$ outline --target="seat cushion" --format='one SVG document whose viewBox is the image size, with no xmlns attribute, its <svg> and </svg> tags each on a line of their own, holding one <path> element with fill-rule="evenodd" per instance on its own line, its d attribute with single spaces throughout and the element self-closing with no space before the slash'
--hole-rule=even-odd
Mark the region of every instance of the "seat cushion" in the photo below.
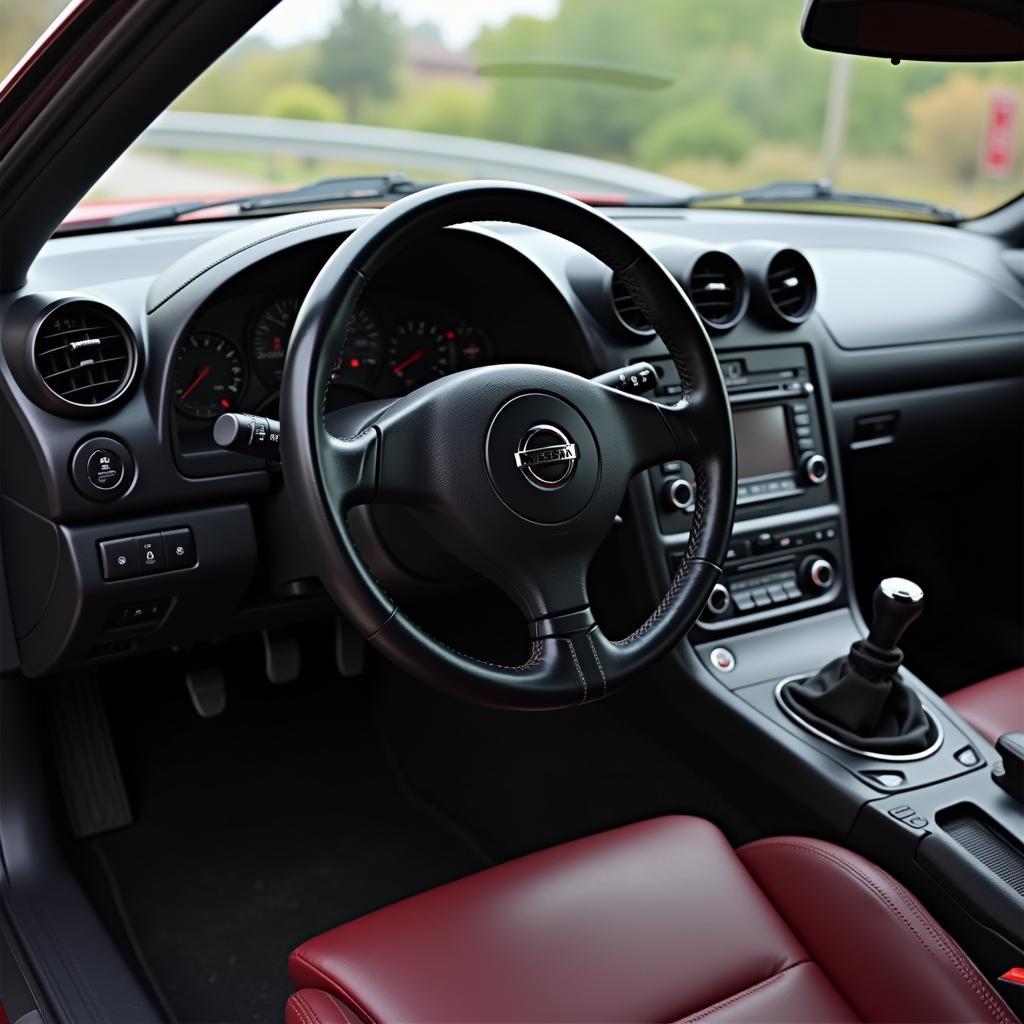
<svg viewBox="0 0 1024 1024">
<path fill-rule="evenodd" d="M 306 942 L 293 953 L 289 965 L 294 985 L 336 996 L 356 1022 L 388 1022 L 812 1021 L 835 1022 L 862 1020 L 1013 1021 L 1005 1006 L 953 943 L 906 892 L 876 868 L 836 847 L 807 840 L 772 840 L 734 852 L 716 827 L 700 819 L 670 816 L 628 826 L 525 857 L 390 906 Z M 884 938 L 883 953 L 859 950 L 868 966 L 841 977 L 853 952 L 847 934 L 861 935 L 870 948 L 875 927 Z M 815 880 L 804 906 L 800 897 L 802 872 Z M 880 990 L 866 999 L 862 985 Z"/>
<path fill-rule="evenodd" d="M 293 994 L 286 1003 L 285 1024 L 362 1024 L 353 1012 L 346 1008 L 336 996 L 320 990 L 303 989 Z"/>
<path fill-rule="evenodd" d="M 993 744 L 1006 732 L 1024 732 L 1024 667 L 979 682 L 955 692 L 947 697 L 946 701 L 981 734 Z"/>
</svg>

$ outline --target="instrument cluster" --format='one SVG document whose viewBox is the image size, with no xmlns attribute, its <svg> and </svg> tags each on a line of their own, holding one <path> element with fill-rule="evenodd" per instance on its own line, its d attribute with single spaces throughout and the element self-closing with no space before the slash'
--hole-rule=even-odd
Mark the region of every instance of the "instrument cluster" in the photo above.
<svg viewBox="0 0 1024 1024">
<path fill-rule="evenodd" d="M 383 306 L 364 301 L 359 305 L 336 352 L 331 377 L 331 405 L 344 405 L 369 398 L 397 397 L 448 373 L 485 364 L 492 359 L 492 344 L 483 330 L 441 311 L 411 310 L 399 302 L 387 302 L 388 315 L 382 315 Z M 180 341 L 173 366 L 173 392 L 176 411 L 194 420 L 213 420 L 223 412 L 238 411 L 274 414 L 287 350 L 302 298 L 297 291 L 261 298 L 249 312 L 238 335 L 232 337 L 220 321 L 215 331 L 202 322 Z"/>
</svg>

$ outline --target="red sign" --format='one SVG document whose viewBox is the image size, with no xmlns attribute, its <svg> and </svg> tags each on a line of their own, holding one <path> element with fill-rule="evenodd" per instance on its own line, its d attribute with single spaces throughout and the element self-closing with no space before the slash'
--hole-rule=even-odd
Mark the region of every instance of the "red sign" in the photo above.
<svg viewBox="0 0 1024 1024">
<path fill-rule="evenodd" d="M 1000 90 L 993 93 L 990 100 L 988 116 L 981 154 L 981 172 L 992 177 L 1005 178 L 1012 174 L 1016 155 L 1018 103 L 1017 93 L 1007 90 Z"/>
</svg>

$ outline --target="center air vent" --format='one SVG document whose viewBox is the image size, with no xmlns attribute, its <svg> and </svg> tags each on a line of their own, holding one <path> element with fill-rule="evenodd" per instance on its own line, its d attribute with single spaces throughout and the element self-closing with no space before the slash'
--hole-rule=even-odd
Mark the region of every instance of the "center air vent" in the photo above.
<svg viewBox="0 0 1024 1024">
<path fill-rule="evenodd" d="M 806 320 L 814 305 L 816 297 L 816 284 L 813 272 L 806 258 L 794 249 L 782 249 L 769 261 L 767 272 L 767 290 L 770 303 L 774 312 L 785 324 L 799 324 Z"/>
<path fill-rule="evenodd" d="M 613 275 L 611 283 L 611 299 L 614 310 L 621 323 L 630 331 L 636 334 L 647 336 L 653 334 L 653 329 L 646 316 L 637 304 L 625 282 L 619 275 Z"/>
<path fill-rule="evenodd" d="M 95 302 L 82 300 L 65 302 L 45 315 L 36 330 L 32 342 L 32 363 L 43 387 L 41 397 L 46 405 L 57 412 L 85 414 L 111 404 L 124 394 L 134 377 L 138 357 L 135 339 L 127 325 L 112 309 Z"/>
<path fill-rule="evenodd" d="M 698 257 L 690 271 L 687 291 L 694 307 L 708 326 L 717 330 L 725 330 L 737 324 L 746 311 L 749 295 L 746 279 L 739 265 L 733 258 L 722 252 L 710 251 Z"/>
</svg>

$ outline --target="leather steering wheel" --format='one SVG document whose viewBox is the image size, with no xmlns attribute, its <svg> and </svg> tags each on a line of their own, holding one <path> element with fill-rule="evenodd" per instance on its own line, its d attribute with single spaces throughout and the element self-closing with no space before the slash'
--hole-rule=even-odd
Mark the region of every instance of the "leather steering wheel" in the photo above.
<svg viewBox="0 0 1024 1024">
<path fill-rule="evenodd" d="M 281 391 L 282 461 L 285 480 L 329 594 L 372 644 L 406 672 L 457 697 L 494 706 L 526 709 L 560 707 L 600 699 L 666 654 L 692 627 L 719 576 L 734 513 L 736 467 L 731 415 L 718 362 L 700 319 L 678 284 L 653 256 L 609 219 L 575 200 L 541 189 L 496 182 L 469 182 L 431 188 L 402 199 L 372 217 L 341 244 L 315 281 L 299 312 L 286 360 Z M 395 252 L 443 228 L 473 221 L 510 221 L 553 233 L 588 250 L 620 276 L 664 342 L 678 369 L 684 393 L 675 406 L 660 405 L 555 369 L 530 365 L 498 365 L 471 369 L 433 381 L 376 413 L 349 437 L 334 437 L 325 428 L 325 397 L 337 344 L 368 281 Z M 532 643 L 529 658 L 517 667 L 491 664 L 451 650 L 408 618 L 373 577 L 355 548 L 345 517 L 354 506 L 375 503 L 409 506 L 443 546 L 501 587 L 527 616 Z M 609 640 L 596 623 L 589 607 L 586 578 L 589 563 L 622 504 L 630 478 L 645 467 L 681 459 L 695 468 L 696 500 L 689 543 L 667 593 L 645 623 L 623 640 Z"/>
</svg>

